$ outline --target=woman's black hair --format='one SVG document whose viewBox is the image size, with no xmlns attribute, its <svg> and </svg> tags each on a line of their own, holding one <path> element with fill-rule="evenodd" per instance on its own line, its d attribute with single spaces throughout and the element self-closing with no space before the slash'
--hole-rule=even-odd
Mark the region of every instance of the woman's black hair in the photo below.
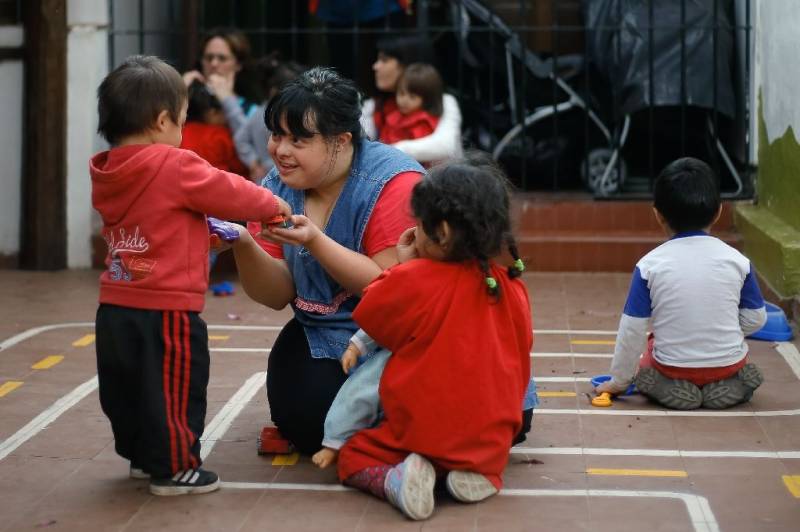
<svg viewBox="0 0 800 532">
<path fill-rule="evenodd" d="M 507 269 L 510 278 L 517 278 L 524 269 L 511 231 L 510 204 L 511 185 L 501 169 L 483 152 L 473 151 L 467 153 L 464 158 L 435 167 L 414 188 L 411 200 L 412 211 L 428 237 L 438 243 L 441 224 L 446 221 L 451 231 L 451 239 L 446 254 L 446 260 L 451 261 L 477 260 L 485 277 L 489 293 L 499 297 L 499 286 L 490 273 L 489 260 L 500 254 L 505 244 L 515 262 Z"/>
<path fill-rule="evenodd" d="M 429 40 L 420 35 L 390 35 L 378 40 L 376 47 L 378 53 L 381 53 L 396 59 L 401 65 L 406 66 L 412 63 L 434 63 L 433 50 L 430 44 Z"/>
<path fill-rule="evenodd" d="M 695 231 L 705 229 L 713 223 L 720 207 L 720 195 L 716 177 L 712 169 L 701 160 L 689 157 L 685 157 L 669 163 L 660 173 L 655 182 L 654 189 L 654 206 L 666 221 L 671 229 L 676 232 Z"/>
<path fill-rule="evenodd" d="M 222 110 L 221 102 L 212 94 L 211 94 L 205 84 L 198 80 L 194 80 L 188 89 L 188 93 L 187 122 L 205 122 L 207 112 L 211 110 Z"/>
<path fill-rule="evenodd" d="M 309 138 L 318 133 L 326 140 L 342 133 L 351 132 L 353 144 L 357 145 L 362 137 L 361 118 L 361 100 L 359 92 L 352 80 L 341 77 L 334 69 L 322 67 L 314 67 L 284 85 L 268 104 L 265 113 L 265 124 L 269 130 L 278 135 L 290 135 L 301 138 Z M 281 126 L 284 119 L 287 131 Z"/>
</svg>

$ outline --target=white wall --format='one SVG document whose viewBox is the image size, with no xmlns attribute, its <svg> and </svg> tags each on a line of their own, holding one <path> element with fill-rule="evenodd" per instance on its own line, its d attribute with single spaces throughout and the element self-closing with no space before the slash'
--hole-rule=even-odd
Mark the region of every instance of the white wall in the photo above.
<svg viewBox="0 0 800 532">
<path fill-rule="evenodd" d="M 0 61 L 0 137 L 0 255 L 13 256 L 19 254 L 20 240 L 22 149 L 23 92 L 24 76 L 23 64 L 21 60 Z M 22 26 L 0 26 L 0 47 L 20 47 L 24 42 Z"/>
<path fill-rule="evenodd" d="M 766 125 L 768 142 L 772 142 L 785 134 L 788 127 L 792 127 L 796 140 L 800 143 L 800 68 L 796 65 L 800 54 L 800 3 L 796 0 L 759 0 L 757 4 L 756 55 L 756 69 L 754 73 L 755 99 L 761 90 L 763 109 L 763 115 Z M 757 116 L 757 100 L 752 113 Z"/>
<path fill-rule="evenodd" d="M 99 221 L 91 206 L 91 183 L 88 171 L 88 160 L 95 153 L 105 148 L 105 144 L 96 133 L 97 123 L 96 89 L 108 71 L 108 9 L 107 0 L 69 0 L 67 14 L 68 35 L 67 44 L 67 146 L 66 154 L 67 174 L 67 261 L 69 269 L 90 267 L 92 250 L 91 243 L 92 234 L 99 232 Z"/>
</svg>

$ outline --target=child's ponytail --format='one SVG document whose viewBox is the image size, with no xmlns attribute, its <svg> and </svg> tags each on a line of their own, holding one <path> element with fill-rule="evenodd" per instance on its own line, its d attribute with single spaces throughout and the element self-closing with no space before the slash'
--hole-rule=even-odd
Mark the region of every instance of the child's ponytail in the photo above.
<svg viewBox="0 0 800 532">
<path fill-rule="evenodd" d="M 499 298 L 500 292 L 500 287 L 496 280 L 491 273 L 488 259 L 484 256 L 480 256 L 477 260 L 484 275 L 484 279 L 487 286 L 487 289 L 490 295 L 496 298 Z"/>
<path fill-rule="evenodd" d="M 513 279 L 521 276 L 522 273 L 525 269 L 525 264 L 519 256 L 517 247 L 513 235 L 509 234 L 506 237 L 509 251 L 514 261 L 512 265 L 508 267 L 508 274 L 509 278 Z"/>
</svg>

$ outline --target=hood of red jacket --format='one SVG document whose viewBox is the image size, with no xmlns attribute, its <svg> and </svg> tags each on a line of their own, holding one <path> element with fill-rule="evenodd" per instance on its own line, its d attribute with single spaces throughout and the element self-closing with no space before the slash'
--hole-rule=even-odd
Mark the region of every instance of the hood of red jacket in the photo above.
<svg viewBox="0 0 800 532">
<path fill-rule="evenodd" d="M 92 203 L 105 220 L 107 225 L 113 225 L 122 220 L 130 208 L 158 174 L 161 168 L 174 148 L 164 144 L 151 144 L 149 145 L 134 145 L 120 147 L 96 154 L 90 161 L 90 173 L 92 181 Z"/>
</svg>

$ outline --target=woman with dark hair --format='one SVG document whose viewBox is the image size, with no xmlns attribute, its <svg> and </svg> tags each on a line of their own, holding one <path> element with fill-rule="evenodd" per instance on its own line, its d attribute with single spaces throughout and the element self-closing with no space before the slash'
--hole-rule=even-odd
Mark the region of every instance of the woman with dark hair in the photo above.
<svg viewBox="0 0 800 532">
<path fill-rule="evenodd" d="M 397 109 L 395 97 L 399 82 L 407 66 L 415 62 L 432 63 L 432 51 L 428 43 L 418 36 L 400 36 L 382 39 L 378 43 L 378 56 L 373 66 L 375 76 L 376 96 L 365 101 L 362 112 L 362 125 L 369 138 L 379 138 L 387 116 Z M 457 100 L 452 95 L 444 93 L 442 100 L 443 110 L 439 121 L 432 134 L 418 139 L 398 141 L 392 145 L 422 163 L 432 163 L 458 157 L 462 155 L 461 122 L 461 113 Z"/>
<path fill-rule="evenodd" d="M 247 117 L 256 110 L 256 104 L 246 98 L 247 92 L 242 76 L 239 75 L 248 64 L 251 50 L 248 39 L 243 33 L 229 29 L 214 29 L 207 34 L 201 46 L 200 68 L 183 73 L 183 80 L 188 88 L 195 79 L 203 82 L 222 105 L 228 127 L 233 135 L 244 125 Z"/>
<path fill-rule="evenodd" d="M 412 189 L 425 172 L 417 162 L 394 148 L 362 138 L 360 96 L 352 81 L 343 78 L 331 69 L 315 67 L 286 84 L 268 104 L 264 121 L 271 132 L 269 151 L 275 165 L 264 180 L 264 186 L 286 200 L 296 214 L 290 218 L 291 228 L 272 226 L 262 232 L 262 246 L 245 230 L 232 248 L 245 292 L 254 300 L 276 310 L 291 304 L 295 317 L 283 328 L 272 348 L 268 363 L 267 392 L 273 423 L 300 452 L 311 454 L 320 448 L 325 417 L 333 399 L 346 378 L 338 360 L 348 346 L 349 339 L 358 328 L 351 316 L 364 288 L 384 270 L 398 263 L 396 247 L 401 233 L 415 224 L 409 208 Z"/>
</svg>

